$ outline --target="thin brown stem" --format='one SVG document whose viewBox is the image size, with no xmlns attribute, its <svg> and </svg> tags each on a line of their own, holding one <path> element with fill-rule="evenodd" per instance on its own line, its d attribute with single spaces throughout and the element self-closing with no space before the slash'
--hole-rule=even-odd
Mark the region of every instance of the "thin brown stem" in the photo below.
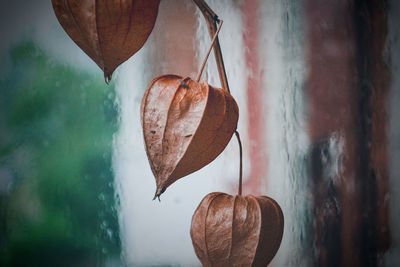
<svg viewBox="0 0 400 267">
<path fill-rule="evenodd" d="M 204 59 L 200 68 L 197 75 L 196 80 L 198 83 L 200 79 L 206 63 L 208 59 L 209 55 L 218 35 L 224 21 L 220 20 L 219 19 L 217 31 L 215 33 L 209 48 Z"/>
<path fill-rule="evenodd" d="M 239 133 L 236 129 L 235 134 L 238 142 L 239 148 L 240 159 L 239 176 L 239 182 L 238 195 L 242 195 L 242 175 L 243 171 L 242 156 L 242 145 Z"/>
<path fill-rule="evenodd" d="M 230 91 L 226 73 L 218 36 L 216 33 L 219 30 L 217 26 L 217 22 L 219 22 L 218 16 L 216 14 L 207 4 L 204 0 L 193 0 L 198 7 L 202 13 L 206 21 L 208 28 L 209 33 L 211 38 L 213 38 L 213 43 L 214 53 L 219 74 L 221 84 L 222 88 L 230 93 Z M 242 193 L 242 161 L 242 145 L 239 133 L 236 129 L 235 134 L 238 141 L 240 154 L 240 160 L 239 181 L 239 185 L 238 194 L 241 195 Z"/>
<path fill-rule="evenodd" d="M 208 6 L 204 0 L 193 0 L 199 8 L 203 15 L 206 21 L 208 28 L 209 34 L 212 39 L 217 30 L 217 22 L 219 21 L 218 17 L 212 9 Z M 229 86 L 227 78 L 223 59 L 219 41 L 218 36 L 214 43 L 214 53 L 217 65 L 220 80 L 222 88 L 227 91 L 230 92 Z"/>
</svg>

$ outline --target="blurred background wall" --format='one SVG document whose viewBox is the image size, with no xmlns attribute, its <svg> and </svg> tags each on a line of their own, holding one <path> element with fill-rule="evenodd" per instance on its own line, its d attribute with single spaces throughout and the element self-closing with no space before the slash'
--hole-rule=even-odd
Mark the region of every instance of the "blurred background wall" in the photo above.
<svg viewBox="0 0 400 267">
<path fill-rule="evenodd" d="M 112 139 L 117 127 L 118 116 L 114 103 L 114 86 L 105 86 L 102 76 L 91 61 L 69 38 L 62 30 L 52 10 L 51 1 L 2 1 L 0 11 L 0 58 L 0 222 L 0 266 L 99 266 L 120 264 L 120 252 L 119 229 L 114 195 L 114 181 L 111 167 L 112 155 Z"/>
<path fill-rule="evenodd" d="M 144 150 L 140 124 L 139 107 L 143 92 L 153 77 L 168 73 L 194 77 L 210 42 L 204 19 L 190 0 L 162 0 L 156 25 L 144 48 L 118 69 L 110 86 L 104 84 L 101 71 L 63 32 L 53 13 L 50 1 L 36 1 L 5 1 L 1 10 L 0 77 L 0 264 L 6 266 L 24 265 L 29 266 L 200 266 L 192 247 L 189 233 L 191 216 L 203 197 L 211 191 L 237 192 L 239 158 L 236 141 L 232 140 L 224 152 L 209 166 L 174 183 L 158 201 L 151 201 L 155 190 L 155 184 Z M 244 144 L 244 194 L 266 194 L 276 199 L 283 209 L 285 224 L 282 245 L 270 266 L 400 266 L 400 209 L 400 175 L 399 72 L 400 4 L 393 0 L 343 0 L 335 1 L 313 0 L 208 0 L 209 4 L 224 22 L 220 35 L 220 40 L 232 94 L 238 102 L 240 113 L 238 129 Z M 214 58 L 211 54 L 202 78 L 215 86 L 220 86 Z"/>
</svg>

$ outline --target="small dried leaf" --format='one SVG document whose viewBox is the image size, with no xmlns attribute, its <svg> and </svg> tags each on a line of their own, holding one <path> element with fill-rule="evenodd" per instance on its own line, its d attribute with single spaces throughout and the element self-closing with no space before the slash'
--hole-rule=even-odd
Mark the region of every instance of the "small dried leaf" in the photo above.
<svg viewBox="0 0 400 267">
<path fill-rule="evenodd" d="M 266 266 L 272 259 L 276 253 L 280 245 L 282 239 L 284 222 L 283 214 L 278 204 L 271 198 L 264 196 L 256 197 L 249 195 L 244 197 L 238 195 L 234 196 L 223 193 L 215 192 L 207 195 L 198 206 L 192 218 L 191 231 L 191 236 L 196 255 L 204 266 L 216 266 L 220 267 L 229 266 Z"/>
<path fill-rule="evenodd" d="M 119 65 L 128 59 L 143 46 L 154 26 L 158 11 L 159 0 L 119 0 L 115 1 L 103 0 L 52 0 L 54 11 L 61 25 L 74 42 L 103 70 L 106 79 L 110 80 L 113 72 Z"/>
<path fill-rule="evenodd" d="M 224 149 L 229 142 L 237 126 L 238 116 L 238 107 L 232 96 L 226 91 L 212 87 L 205 82 L 199 83 L 189 78 L 184 79 L 180 76 L 174 75 L 164 75 L 154 79 L 145 92 L 141 104 L 141 117 L 146 150 L 152 171 L 155 176 L 157 187 L 156 196 L 162 194 L 166 188 L 178 179 L 200 169 L 215 159 Z"/>
</svg>

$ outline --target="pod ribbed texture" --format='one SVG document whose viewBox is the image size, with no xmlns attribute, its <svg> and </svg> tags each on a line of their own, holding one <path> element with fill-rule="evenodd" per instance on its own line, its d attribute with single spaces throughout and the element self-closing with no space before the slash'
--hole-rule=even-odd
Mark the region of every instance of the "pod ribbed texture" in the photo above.
<svg viewBox="0 0 400 267">
<path fill-rule="evenodd" d="M 215 159 L 225 148 L 229 142 L 237 126 L 238 116 L 238 107 L 232 96 L 224 90 L 212 87 L 205 82 L 197 82 L 191 79 L 175 75 L 163 75 L 154 79 L 147 88 L 142 99 L 141 108 L 141 118 L 146 151 L 157 184 L 156 196 L 160 195 L 167 187 L 180 178 L 200 169 Z"/>
<path fill-rule="evenodd" d="M 192 241 L 195 251 L 203 266 L 213 266 L 217 267 L 230 266 L 265 266 L 270 262 L 276 253 L 280 245 L 282 239 L 284 222 L 283 214 L 277 202 L 270 198 L 265 196 L 256 197 L 249 195 L 244 197 L 238 195 L 234 196 L 223 193 L 215 192 L 205 196 L 192 217 L 191 232 Z"/>
</svg>

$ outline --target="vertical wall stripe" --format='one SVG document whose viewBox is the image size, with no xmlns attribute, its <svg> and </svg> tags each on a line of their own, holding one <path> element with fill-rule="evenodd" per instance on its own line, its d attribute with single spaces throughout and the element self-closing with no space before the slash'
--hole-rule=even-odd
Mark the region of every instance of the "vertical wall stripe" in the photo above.
<svg viewBox="0 0 400 267">
<path fill-rule="evenodd" d="M 262 183 L 262 193 L 274 198 L 282 208 L 285 219 L 284 233 L 281 246 L 270 266 L 310 266 L 310 249 L 307 245 L 309 241 L 308 229 L 311 218 L 308 210 L 310 202 L 310 194 L 308 186 L 308 174 L 307 163 L 309 143 L 306 126 L 307 103 L 304 92 L 304 77 L 306 73 L 306 65 L 303 51 L 304 35 L 303 10 L 302 1 L 292 0 L 267 0 L 260 2 L 260 11 L 261 15 L 260 28 L 259 58 L 264 86 L 264 93 L 262 101 L 265 111 L 263 115 L 266 130 L 264 136 L 266 144 L 264 153 L 267 153 L 269 163 L 266 175 L 268 179 L 267 186 Z"/>
<path fill-rule="evenodd" d="M 265 130 L 265 107 L 266 103 L 263 102 L 263 94 L 266 89 L 263 83 L 260 67 L 260 51 L 259 47 L 260 35 L 260 4 L 258 0 L 242 1 L 241 7 L 243 19 L 243 25 L 244 29 L 243 34 L 244 47 L 245 51 L 244 62 L 248 70 L 247 77 L 246 91 L 247 95 L 247 108 L 248 112 L 247 123 L 247 132 L 248 138 L 247 143 L 251 169 L 248 177 L 243 186 L 245 192 L 257 195 L 262 191 L 260 190 L 261 180 L 265 184 L 268 179 L 266 174 L 268 163 L 266 153 Z"/>
<path fill-rule="evenodd" d="M 308 54 L 310 71 L 307 83 L 307 88 L 310 101 L 310 115 L 309 126 L 312 143 L 311 160 L 311 178 L 314 202 L 313 206 L 314 226 L 314 255 L 315 265 L 330 266 L 375 266 L 379 263 L 380 255 L 389 247 L 388 207 L 384 200 L 388 191 L 388 179 L 386 135 L 387 120 L 385 104 L 390 80 L 387 66 L 384 57 L 384 50 L 387 31 L 385 1 L 338 1 L 330 2 L 315 0 L 308 0 L 307 5 L 308 37 Z M 333 155 L 338 155 L 338 146 L 330 146 L 332 140 L 343 144 L 340 160 L 340 168 L 338 173 L 332 173 L 332 164 L 337 161 Z"/>
</svg>

